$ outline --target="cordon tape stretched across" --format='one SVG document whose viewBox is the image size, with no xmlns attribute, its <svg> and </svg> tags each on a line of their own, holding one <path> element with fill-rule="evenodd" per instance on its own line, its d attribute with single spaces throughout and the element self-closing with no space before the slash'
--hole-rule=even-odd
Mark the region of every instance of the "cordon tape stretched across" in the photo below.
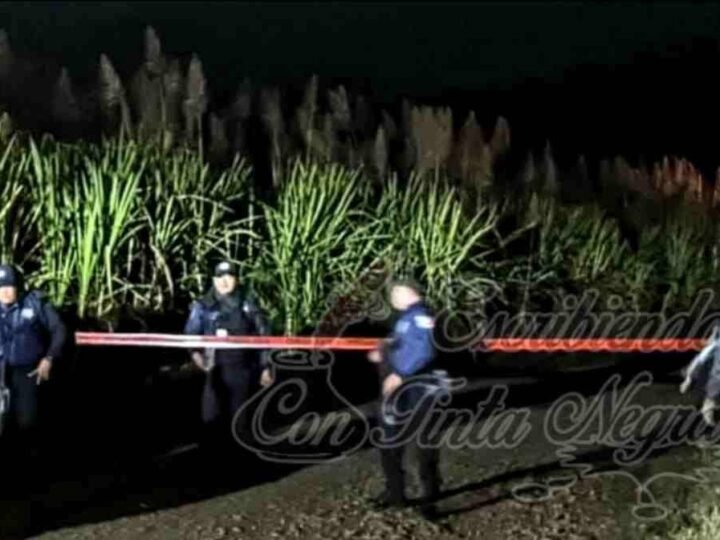
<svg viewBox="0 0 720 540">
<path fill-rule="evenodd" d="M 226 337 L 144 333 L 108 333 L 76 332 L 76 345 L 89 346 L 132 346 L 178 348 L 255 349 L 334 350 L 357 351 L 366 351 L 375 349 L 382 340 L 375 338 L 339 337 L 329 337 L 241 336 L 230 336 Z M 694 338 L 664 338 L 656 339 L 634 338 L 503 338 L 486 338 L 474 346 L 474 350 L 492 352 L 686 352 L 701 350 L 707 344 L 707 340 Z"/>
</svg>

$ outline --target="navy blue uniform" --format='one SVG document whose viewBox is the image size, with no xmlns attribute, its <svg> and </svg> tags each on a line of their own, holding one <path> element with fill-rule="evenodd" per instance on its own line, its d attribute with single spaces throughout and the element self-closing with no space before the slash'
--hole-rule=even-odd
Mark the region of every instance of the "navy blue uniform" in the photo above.
<svg viewBox="0 0 720 540">
<path fill-rule="evenodd" d="M 59 316 L 52 306 L 43 300 L 39 292 L 33 291 L 22 296 L 13 305 L 0 305 L 0 356 L 7 386 L 10 391 L 10 418 L 19 429 L 25 432 L 35 429 L 38 418 L 38 386 L 35 378 L 28 376 L 44 358 L 57 359 L 61 354 L 66 336 L 66 329 Z"/>
<path fill-rule="evenodd" d="M 264 360 L 258 355 L 257 351 L 244 349 L 206 349 L 204 353 L 206 360 L 213 366 L 206 379 L 202 400 L 202 419 L 206 425 L 217 424 L 223 430 L 234 414 L 255 389 L 264 365 Z M 184 330 L 185 334 L 216 336 L 221 335 L 269 335 L 269 328 L 265 318 L 252 296 L 244 294 L 237 290 L 226 298 L 219 297 L 213 289 L 192 305 L 190 315 Z"/>
<path fill-rule="evenodd" d="M 413 410 L 418 406 L 432 403 L 426 397 L 428 393 L 436 390 L 437 386 L 430 375 L 435 355 L 433 340 L 434 317 L 426 305 L 419 301 L 401 313 L 395 324 L 387 349 L 384 353 L 383 370 L 384 377 L 394 372 L 404 379 L 404 383 L 396 391 L 398 399 L 390 398 L 389 402 L 397 405 L 396 411 L 383 406 L 380 417 L 380 422 L 388 440 L 397 436 L 399 430 L 407 433 L 408 427 L 397 423 L 396 415 Z M 386 480 L 386 490 L 389 497 L 397 502 L 404 499 L 405 478 L 402 463 L 406 445 L 393 445 L 391 448 L 381 448 L 381 461 Z M 439 487 L 438 464 L 438 448 L 426 446 L 418 449 L 419 476 L 426 496 L 430 498 L 437 494 Z M 421 421 L 425 410 L 414 416 Z M 409 430 L 420 436 L 414 427 Z"/>
</svg>

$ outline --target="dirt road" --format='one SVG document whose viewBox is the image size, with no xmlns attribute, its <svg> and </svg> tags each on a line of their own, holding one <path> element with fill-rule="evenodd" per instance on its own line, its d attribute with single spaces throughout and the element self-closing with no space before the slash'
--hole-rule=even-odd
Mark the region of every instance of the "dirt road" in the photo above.
<svg viewBox="0 0 720 540">
<path fill-rule="evenodd" d="M 445 484 L 433 519 L 424 518 L 417 507 L 383 512 L 374 510 L 368 499 L 382 488 L 375 449 L 365 448 L 338 462 L 311 466 L 271 465 L 249 454 L 240 454 L 228 462 L 203 460 L 193 449 L 156 463 L 143 462 L 79 474 L 71 471 L 47 484 L 39 484 L 32 499 L 18 491 L 14 502 L 6 493 L 3 505 L 2 538 L 36 537 L 49 540 L 109 538 L 118 539 L 165 539 L 366 538 L 484 538 L 488 539 L 575 538 L 613 539 L 634 536 L 643 525 L 632 513 L 635 503 L 649 501 L 654 485 L 644 494 L 637 491 L 638 481 L 659 480 L 655 485 L 673 489 L 693 483 L 691 479 L 659 479 L 666 472 L 693 473 L 692 450 L 685 445 L 657 449 L 646 458 L 622 467 L 610 446 L 598 440 L 576 445 L 568 462 L 556 435 L 548 435 L 547 420 L 558 411 L 557 404 L 568 392 L 578 391 L 588 405 L 606 381 L 610 371 L 565 377 L 563 384 L 548 385 L 531 380 L 509 387 L 506 403 L 509 409 L 526 411 L 529 429 L 519 444 L 506 448 L 473 447 L 469 444 L 442 452 L 442 467 Z M 666 377 L 638 390 L 632 402 L 645 407 L 658 404 L 693 404 L 697 396 L 679 396 L 675 378 Z M 457 397 L 452 406 L 472 408 L 489 395 L 486 387 Z M 556 416 L 562 422 L 573 421 L 573 411 L 567 407 Z M 474 424 L 480 430 L 491 421 L 487 417 Z M 607 398 L 598 410 L 613 411 Z M 413 483 L 410 495 L 418 495 Z M 484 381 L 483 386 L 503 381 Z"/>
</svg>

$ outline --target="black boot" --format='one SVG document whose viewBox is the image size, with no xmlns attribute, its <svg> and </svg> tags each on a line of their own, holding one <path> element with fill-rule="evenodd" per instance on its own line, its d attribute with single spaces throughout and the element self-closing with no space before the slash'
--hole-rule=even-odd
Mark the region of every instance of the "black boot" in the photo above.
<svg viewBox="0 0 720 540">
<path fill-rule="evenodd" d="M 372 499 L 373 506 L 378 510 L 384 510 L 394 508 L 401 508 L 407 506 L 407 501 L 404 494 L 398 493 L 386 489 L 378 496 Z"/>
</svg>

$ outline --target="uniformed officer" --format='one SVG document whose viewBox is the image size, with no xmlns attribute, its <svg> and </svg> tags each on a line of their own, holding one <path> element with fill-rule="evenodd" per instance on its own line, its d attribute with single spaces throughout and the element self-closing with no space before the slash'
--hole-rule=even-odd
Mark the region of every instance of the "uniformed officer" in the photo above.
<svg viewBox="0 0 720 540">
<path fill-rule="evenodd" d="M 706 423 L 712 426 L 716 426 L 717 420 L 715 416 L 720 404 L 720 327 L 716 326 L 707 344 L 686 368 L 685 377 L 680 386 L 680 393 L 686 393 L 692 386 L 702 387 L 704 391 L 704 399 L 701 409 L 701 413 Z"/>
<path fill-rule="evenodd" d="M 202 419 L 214 441 L 226 440 L 230 430 L 230 422 L 236 412 L 256 388 L 259 381 L 263 386 L 271 383 L 271 373 L 264 359 L 253 350 L 233 349 L 210 349 L 192 351 L 192 359 L 198 367 L 207 373 L 202 399 Z M 231 262 L 223 261 L 214 268 L 213 287 L 201 298 L 193 303 L 190 315 L 183 331 L 187 334 L 221 336 L 246 335 L 269 335 L 269 327 L 264 316 L 251 294 L 240 290 L 237 268 Z M 244 428 L 236 425 L 238 429 Z"/>
<path fill-rule="evenodd" d="M 17 437 L 13 437 L 21 447 L 33 454 L 37 451 L 38 399 L 38 386 L 49 379 L 54 360 L 61 354 L 66 336 L 66 329 L 57 312 L 42 297 L 38 291 L 24 292 L 21 274 L 10 265 L 0 265 L 0 371 L 9 394 L 8 427 L 17 431 Z"/>
<path fill-rule="evenodd" d="M 397 281 L 390 286 L 390 303 L 399 313 L 391 335 L 382 348 L 369 353 L 368 360 L 381 365 L 383 403 L 380 416 L 380 425 L 387 440 L 393 440 L 400 430 L 421 436 L 416 426 L 412 427 L 402 424 L 400 417 L 411 418 L 413 422 L 421 422 L 428 410 L 418 410 L 433 403 L 427 397 L 439 388 L 432 375 L 435 352 L 433 341 L 434 317 L 422 298 L 419 286 L 411 281 Z M 376 502 L 382 507 L 401 506 L 406 503 L 403 459 L 408 440 L 399 444 L 383 446 L 380 452 L 386 487 Z M 426 503 L 430 503 L 438 496 L 440 485 L 438 466 L 439 451 L 435 444 L 418 445 L 419 475 Z M 408 415 L 412 410 L 416 413 Z"/>
</svg>

